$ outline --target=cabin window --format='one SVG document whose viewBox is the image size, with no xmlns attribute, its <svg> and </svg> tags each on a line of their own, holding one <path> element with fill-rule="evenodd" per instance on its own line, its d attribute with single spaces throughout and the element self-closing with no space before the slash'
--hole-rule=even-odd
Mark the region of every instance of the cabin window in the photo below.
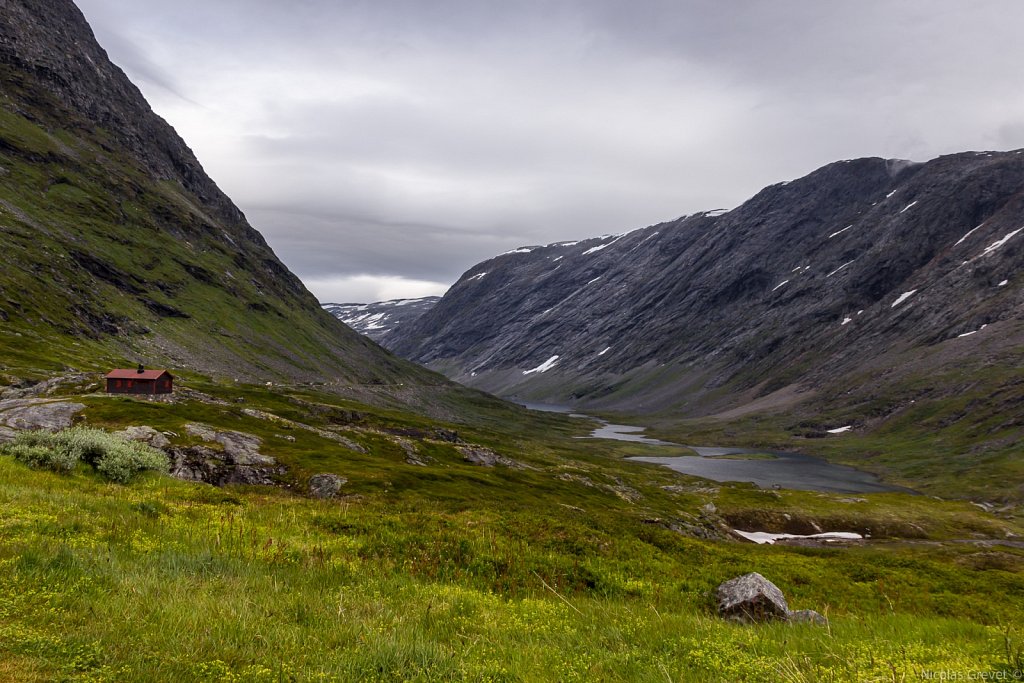
<svg viewBox="0 0 1024 683">
<path fill-rule="evenodd" d="M 127 380 L 127 388 L 132 388 L 133 384 L 133 381 L 131 380 Z"/>
<path fill-rule="evenodd" d="M 122 384 L 121 380 L 115 380 L 114 384 L 115 388 L 121 388 Z"/>
</svg>

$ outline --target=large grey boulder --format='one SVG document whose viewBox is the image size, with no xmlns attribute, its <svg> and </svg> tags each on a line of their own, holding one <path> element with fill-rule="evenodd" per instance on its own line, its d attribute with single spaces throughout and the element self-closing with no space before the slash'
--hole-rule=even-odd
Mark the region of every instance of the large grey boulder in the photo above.
<svg viewBox="0 0 1024 683">
<path fill-rule="evenodd" d="M 758 573 L 750 573 L 722 583 L 717 590 L 717 606 L 719 614 L 724 617 L 745 622 L 786 621 L 790 612 L 785 597 L 777 586 Z"/>
<path fill-rule="evenodd" d="M 321 499 L 325 499 L 334 498 L 339 492 L 341 488 L 348 480 L 336 474 L 322 473 L 311 476 L 308 486 L 310 496 Z"/>
</svg>

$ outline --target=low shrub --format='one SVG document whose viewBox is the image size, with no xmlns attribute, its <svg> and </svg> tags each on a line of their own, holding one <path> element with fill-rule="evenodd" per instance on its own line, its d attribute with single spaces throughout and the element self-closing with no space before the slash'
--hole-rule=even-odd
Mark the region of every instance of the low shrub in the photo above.
<svg viewBox="0 0 1024 683">
<path fill-rule="evenodd" d="M 13 457 L 20 462 L 35 468 L 52 470 L 58 472 L 67 472 L 73 469 L 78 459 L 68 452 L 39 445 L 18 442 L 4 446 L 0 449 L 2 453 Z"/>
<path fill-rule="evenodd" d="M 66 472 L 71 470 L 77 462 L 82 461 L 92 465 L 107 478 L 115 482 L 124 483 L 141 471 L 150 470 L 166 472 L 168 468 L 168 459 L 164 453 L 145 444 L 127 440 L 102 430 L 79 426 L 53 433 L 41 431 L 21 432 L 13 443 L 0 447 L 0 453 L 12 456 L 30 466 Z"/>
</svg>

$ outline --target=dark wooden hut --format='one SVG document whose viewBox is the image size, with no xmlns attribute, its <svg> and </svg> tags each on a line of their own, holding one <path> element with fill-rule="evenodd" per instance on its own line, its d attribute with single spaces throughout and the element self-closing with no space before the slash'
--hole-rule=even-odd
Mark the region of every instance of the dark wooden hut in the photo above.
<svg viewBox="0 0 1024 683">
<path fill-rule="evenodd" d="M 140 364 L 137 369 L 116 369 L 111 371 L 105 376 L 106 382 L 106 392 L 116 394 L 167 394 L 173 392 L 173 376 L 166 370 L 147 370 Z"/>
</svg>

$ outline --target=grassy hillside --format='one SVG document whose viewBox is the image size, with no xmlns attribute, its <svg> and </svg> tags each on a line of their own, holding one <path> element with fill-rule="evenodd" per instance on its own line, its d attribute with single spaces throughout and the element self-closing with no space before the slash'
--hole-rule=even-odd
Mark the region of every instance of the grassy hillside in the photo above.
<svg viewBox="0 0 1024 683">
<path fill-rule="evenodd" d="M 0 679 L 22 681 L 319 681 L 323 680 L 614 681 L 910 680 L 930 671 L 1013 672 L 1022 664 L 1019 605 L 1024 597 L 1024 550 L 988 542 L 1023 532 L 1017 523 L 969 505 L 901 494 L 843 496 L 719 485 L 621 459 L 628 454 L 660 452 L 656 447 L 576 439 L 590 428 L 588 422 L 492 404 L 468 422 L 436 421 L 304 389 L 227 386 L 195 379 L 173 403 L 68 393 L 85 405 L 84 423 L 109 428 L 146 424 L 172 433 L 172 443 L 190 443 L 184 424 L 196 421 L 263 437 L 263 451 L 289 467 L 278 487 L 210 487 L 151 474 L 127 486 L 106 483 L 85 466 L 67 476 L 40 472 L 0 457 L 0 615 Z M 737 626 L 715 617 L 711 594 L 719 582 L 748 571 L 760 571 L 784 589 L 792 607 L 827 612 L 832 626 Z M 835 530 L 871 527 L 877 538 L 861 547 L 769 547 L 741 543 L 723 536 L 730 525 L 750 529 L 810 522 Z M 437 429 L 456 430 L 463 441 L 491 448 L 525 466 L 485 468 L 465 462 L 454 444 L 434 437 Z M 334 472 L 348 478 L 340 498 L 322 502 L 301 496 L 310 473 Z M 429 459 L 426 467 L 408 464 L 402 439 Z M 367 451 L 361 454 L 311 430 L 346 436 Z"/>
</svg>

